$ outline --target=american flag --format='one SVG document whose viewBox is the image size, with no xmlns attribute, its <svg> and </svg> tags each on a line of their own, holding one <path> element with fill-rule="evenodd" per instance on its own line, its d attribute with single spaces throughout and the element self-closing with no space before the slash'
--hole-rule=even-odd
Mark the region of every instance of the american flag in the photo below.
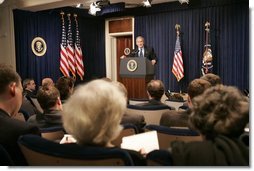
<svg viewBox="0 0 254 171">
<path fill-rule="evenodd" d="M 64 13 L 61 13 L 62 17 L 62 37 L 60 45 L 60 70 L 64 76 L 69 77 L 69 72 L 68 55 L 66 49 L 67 44 L 66 41 L 66 33 L 65 29 L 64 16 L 63 18 Z"/>
<path fill-rule="evenodd" d="M 83 80 L 84 72 L 83 57 L 81 48 L 80 43 L 80 39 L 78 26 L 77 15 L 74 15 L 75 19 L 76 27 L 76 33 L 75 48 L 75 53 L 77 74 L 78 74 L 81 80 Z"/>
<path fill-rule="evenodd" d="M 184 76 L 184 71 L 183 64 L 182 53 L 180 44 L 179 35 L 179 31 L 177 34 L 176 44 L 175 45 L 174 58 L 172 70 L 173 73 L 177 79 L 178 83 Z"/>
<path fill-rule="evenodd" d="M 68 56 L 69 68 L 69 69 L 71 72 L 74 78 L 75 76 L 76 78 L 76 73 L 75 75 L 76 70 L 75 68 L 76 62 L 74 52 L 73 41 L 72 34 L 71 23 L 70 14 L 67 14 L 68 18 L 68 25 L 67 40 L 67 48 L 66 48 Z"/>
</svg>

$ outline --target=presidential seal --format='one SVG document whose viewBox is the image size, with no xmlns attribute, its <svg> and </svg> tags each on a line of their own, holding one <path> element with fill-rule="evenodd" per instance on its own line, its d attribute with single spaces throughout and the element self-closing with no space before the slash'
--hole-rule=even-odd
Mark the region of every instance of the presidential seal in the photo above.
<svg viewBox="0 0 254 171">
<path fill-rule="evenodd" d="M 127 64 L 127 67 L 128 71 L 133 72 L 137 69 L 138 65 L 136 61 L 134 60 L 129 60 Z"/>
<path fill-rule="evenodd" d="M 32 50 L 35 55 L 38 56 L 42 56 L 46 53 L 47 47 L 45 40 L 41 37 L 35 37 L 32 42 L 31 45 Z"/>
<path fill-rule="evenodd" d="M 124 53 L 127 57 L 130 53 L 130 49 L 129 48 L 125 48 L 124 51 Z"/>
</svg>

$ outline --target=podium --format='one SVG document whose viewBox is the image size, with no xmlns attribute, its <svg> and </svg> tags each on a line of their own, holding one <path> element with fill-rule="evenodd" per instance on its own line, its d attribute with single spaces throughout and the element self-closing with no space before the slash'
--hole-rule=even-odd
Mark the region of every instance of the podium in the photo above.
<svg viewBox="0 0 254 171">
<path fill-rule="evenodd" d="M 146 86 L 149 81 L 153 79 L 154 75 L 154 67 L 151 63 L 151 61 L 146 58 L 142 57 L 128 57 L 120 60 L 120 72 L 121 82 L 126 86 L 128 93 L 128 98 L 142 99 L 146 99 L 148 98 L 146 90 Z"/>
</svg>

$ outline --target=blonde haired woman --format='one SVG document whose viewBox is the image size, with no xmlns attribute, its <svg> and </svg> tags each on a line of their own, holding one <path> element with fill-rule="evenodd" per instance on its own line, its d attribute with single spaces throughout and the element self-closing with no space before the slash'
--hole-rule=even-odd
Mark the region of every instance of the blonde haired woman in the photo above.
<svg viewBox="0 0 254 171">
<path fill-rule="evenodd" d="M 111 142 L 113 140 L 117 137 L 122 129 L 120 124 L 121 120 L 126 108 L 127 100 L 125 95 L 123 91 L 121 91 L 117 85 L 107 81 L 101 79 L 92 81 L 84 85 L 79 86 L 75 91 L 73 95 L 67 100 L 63 107 L 63 124 L 66 131 L 70 134 L 76 139 L 78 144 L 86 146 L 101 146 L 105 147 L 114 148 Z M 138 152 L 130 151 L 128 150 L 132 157 L 138 157 L 132 160 L 138 165 L 145 165 L 145 161 L 142 157 Z M 140 157 L 140 161 L 136 160 Z"/>
</svg>

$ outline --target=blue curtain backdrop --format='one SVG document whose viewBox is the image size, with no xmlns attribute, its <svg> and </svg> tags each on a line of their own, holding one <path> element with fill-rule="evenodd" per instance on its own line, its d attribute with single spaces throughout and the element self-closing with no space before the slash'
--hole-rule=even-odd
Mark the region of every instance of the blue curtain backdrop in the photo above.
<svg viewBox="0 0 254 171">
<path fill-rule="evenodd" d="M 54 10 L 38 12 L 31 12 L 19 10 L 14 10 L 15 37 L 16 55 L 16 64 L 17 72 L 21 75 L 22 79 L 29 78 L 34 78 L 37 84 L 40 85 L 43 77 L 51 77 L 55 82 L 62 74 L 59 69 L 61 33 L 61 19 L 60 10 L 64 11 L 65 13 L 78 14 L 78 19 L 82 50 L 84 59 L 85 72 L 84 81 L 87 81 L 96 78 L 104 77 L 106 72 L 105 65 L 105 51 L 104 19 L 96 19 L 84 16 L 79 10 L 71 10 L 66 8 L 59 10 Z M 38 36 L 42 37 L 47 43 L 47 51 L 45 55 L 40 57 L 33 54 L 31 47 L 32 40 Z M 72 21 L 73 37 L 75 34 L 74 19 L 72 16 Z M 65 14 L 65 22 L 67 29 L 67 18 Z M 80 81 L 77 76 L 77 82 L 81 82 Z"/>
<path fill-rule="evenodd" d="M 242 90 L 249 88 L 249 12 L 248 1 L 233 0 L 221 1 L 203 1 L 190 1 L 190 5 L 180 5 L 179 2 L 168 5 L 152 7 L 149 13 L 144 10 L 135 16 L 135 36 L 141 35 L 144 36 L 147 45 L 154 47 L 156 53 L 159 59 L 156 69 L 156 78 L 163 80 L 167 88 L 174 91 L 186 91 L 188 83 L 192 80 L 201 76 L 201 72 L 202 56 L 204 51 L 205 39 L 205 22 L 210 21 L 210 34 L 214 65 L 213 72 L 221 77 L 224 84 L 236 86 Z M 185 76 L 179 83 L 171 71 L 172 67 L 176 37 L 175 24 L 181 24 L 181 46 L 183 54 L 184 69 Z M 193 6 L 192 2 L 196 2 Z"/>
<path fill-rule="evenodd" d="M 30 12 L 18 10 L 14 10 L 14 16 L 16 47 L 17 69 L 23 79 L 29 77 L 35 78 L 38 85 L 43 77 L 52 77 L 55 81 L 61 74 L 59 68 L 59 46 L 61 39 L 61 20 L 60 11 L 67 13 L 77 13 L 79 24 L 82 49 L 84 57 L 85 73 L 85 81 L 106 76 L 105 59 L 105 18 L 120 16 L 135 16 L 135 36 L 141 35 L 144 36 L 147 45 L 154 47 L 156 53 L 159 59 L 156 69 L 156 78 L 163 81 L 167 89 L 174 91 L 186 91 L 188 83 L 192 80 L 201 76 L 201 72 L 202 56 L 204 51 L 205 39 L 205 29 L 204 25 L 206 21 L 210 21 L 210 35 L 213 55 L 214 73 L 219 75 L 222 79 L 224 84 L 236 86 L 242 90 L 249 89 L 249 4 L 248 0 L 191 0 L 189 4 L 181 4 L 177 2 L 154 5 L 150 8 L 141 7 L 129 9 L 122 9 L 123 3 L 107 7 L 116 9 L 105 9 L 96 17 L 87 14 L 87 10 L 74 8 L 66 8 L 37 12 Z M 182 80 L 178 82 L 171 71 L 176 38 L 175 24 L 181 24 L 181 45 L 183 56 L 185 74 Z M 42 57 L 38 57 L 33 54 L 31 48 L 31 40 L 37 36 L 41 36 L 46 40 L 48 48 L 47 53 Z M 65 23 L 67 21 L 65 16 Z"/>
<path fill-rule="evenodd" d="M 59 18 L 55 17 L 50 17 L 51 15 L 40 13 L 35 13 L 17 10 L 14 11 L 15 33 L 16 59 L 16 64 L 17 72 L 21 75 L 22 79 L 29 78 L 34 78 L 37 84 L 40 84 L 41 78 L 46 77 L 58 78 L 60 75 L 58 71 L 59 65 L 59 50 L 61 31 L 61 23 Z M 34 55 L 31 48 L 31 43 L 33 39 L 38 36 L 41 37 L 46 41 L 47 47 L 47 51 L 45 55 L 41 57 Z"/>
</svg>

